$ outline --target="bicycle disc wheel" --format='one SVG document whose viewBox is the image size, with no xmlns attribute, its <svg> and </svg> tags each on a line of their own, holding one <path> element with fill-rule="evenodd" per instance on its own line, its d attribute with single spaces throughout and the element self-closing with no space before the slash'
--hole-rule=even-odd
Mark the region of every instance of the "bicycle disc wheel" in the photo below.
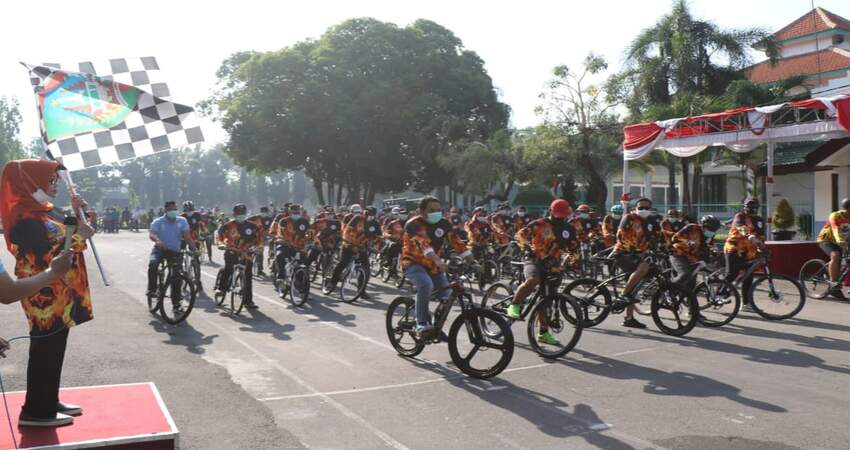
<svg viewBox="0 0 850 450">
<path fill-rule="evenodd" d="M 694 292 L 700 310 L 698 320 L 700 324 L 709 327 L 718 327 L 729 323 L 735 318 L 740 310 L 741 304 L 740 295 L 731 283 L 721 279 L 711 279 L 707 282 L 702 282 L 695 287 Z"/>
<path fill-rule="evenodd" d="M 289 285 L 289 299 L 292 304 L 297 307 L 301 306 L 309 299 L 310 279 L 307 267 L 299 266 L 293 272 Z"/>
<path fill-rule="evenodd" d="M 552 297 L 539 302 L 535 305 L 527 321 L 528 340 L 531 346 L 537 353 L 545 358 L 557 358 L 563 356 L 573 349 L 580 339 L 583 327 L 583 320 L 574 320 L 583 316 L 577 301 L 562 294 L 557 294 Z M 574 319 L 567 321 L 567 316 Z"/>
<path fill-rule="evenodd" d="M 799 276 L 799 281 L 808 296 L 815 299 L 824 299 L 829 293 L 829 289 L 830 279 L 827 268 L 827 263 L 821 260 L 814 259 L 806 262 L 801 268 Z"/>
<path fill-rule="evenodd" d="M 493 283 L 485 292 L 480 303 L 482 309 L 489 309 L 494 311 L 501 315 L 505 315 L 508 307 L 514 295 L 513 291 L 510 287 L 503 283 Z M 501 330 L 498 325 L 485 319 L 481 324 L 483 332 L 490 337 L 497 337 Z"/>
<path fill-rule="evenodd" d="M 696 299 L 691 291 L 675 283 L 670 283 L 661 287 L 652 297 L 652 318 L 656 325 L 663 333 L 673 336 L 683 336 L 692 330 L 697 325 L 699 314 L 699 306 Z"/>
<path fill-rule="evenodd" d="M 749 291 L 749 297 L 752 301 L 752 307 L 755 312 L 764 318 L 770 320 L 783 320 L 793 317 L 801 311 L 805 304 L 805 292 L 802 286 L 795 279 L 779 274 L 771 274 L 767 276 L 763 275 L 755 277 Z"/>
<path fill-rule="evenodd" d="M 167 287 L 171 291 L 170 302 L 161 301 L 160 309 L 161 315 L 164 321 L 170 324 L 177 324 L 185 320 L 189 315 L 193 308 L 196 296 L 196 292 L 192 283 L 191 277 L 185 274 L 180 274 L 175 276 L 179 281 L 180 285 L 179 292 L 179 297 L 175 297 L 172 286 Z M 188 289 L 183 288 L 188 285 Z"/>
<path fill-rule="evenodd" d="M 493 311 L 476 308 L 464 312 L 455 319 L 450 328 L 448 345 L 451 358 L 455 365 L 464 373 L 472 377 L 482 379 L 490 378 L 499 374 L 508 366 L 512 358 L 514 350 L 514 338 L 510 327 L 502 317 Z M 492 338 L 483 333 L 480 324 L 485 320 L 493 323 L 501 329 L 498 337 Z"/>
<path fill-rule="evenodd" d="M 241 311 L 243 307 L 243 299 L 242 290 L 244 289 L 243 282 L 243 274 L 236 271 L 234 271 L 233 277 L 235 277 L 233 281 L 230 293 L 230 310 L 232 314 L 238 315 Z"/>
<path fill-rule="evenodd" d="M 417 340 L 415 330 L 416 325 L 415 312 L 415 300 L 405 297 L 398 297 L 391 302 L 387 310 L 386 321 L 386 327 L 387 335 L 391 344 L 400 355 L 407 357 L 414 357 L 421 353 L 425 347 L 425 343 Z"/>
<path fill-rule="evenodd" d="M 606 287 L 599 287 L 600 282 L 592 279 L 582 278 L 569 283 L 562 292 L 565 295 L 576 300 L 582 312 L 583 318 L 583 328 L 587 328 L 595 326 L 603 322 L 610 312 L 610 307 L 612 302 L 610 293 Z M 577 319 L 568 315 L 565 320 L 574 321 Z"/>
<path fill-rule="evenodd" d="M 500 280 L 501 276 L 501 269 L 499 265 L 496 261 L 491 258 L 488 258 L 483 261 L 482 265 L 483 271 L 481 275 L 482 277 L 482 283 L 479 284 L 483 285 L 494 283 Z"/>
<path fill-rule="evenodd" d="M 339 289 L 341 300 L 347 303 L 351 303 L 357 300 L 362 294 L 365 289 L 368 279 L 368 274 L 362 267 L 356 266 L 346 273 L 344 273 Z"/>
</svg>

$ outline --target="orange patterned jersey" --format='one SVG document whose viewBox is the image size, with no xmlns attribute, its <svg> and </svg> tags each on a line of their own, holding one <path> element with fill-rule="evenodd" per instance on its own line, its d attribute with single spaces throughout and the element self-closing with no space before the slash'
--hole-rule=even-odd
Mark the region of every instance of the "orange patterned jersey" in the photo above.
<svg viewBox="0 0 850 450">
<path fill-rule="evenodd" d="M 559 266 L 562 257 L 566 252 L 570 252 L 578 245 L 576 228 L 568 221 L 553 221 L 547 218 L 541 218 L 531 222 L 517 233 L 516 238 L 519 245 L 535 262 L 541 263 L 546 267 L 553 269 Z"/>
<path fill-rule="evenodd" d="M 404 229 L 402 250 L 401 254 L 403 271 L 413 265 L 420 265 L 434 275 L 438 272 L 437 265 L 427 256 L 433 252 L 438 256 L 443 256 L 445 247 L 449 246 L 457 253 L 464 257 L 470 254 L 469 249 L 454 231 L 448 220 L 442 219 L 434 225 L 430 224 L 421 216 L 416 216 L 406 222 Z"/>
<path fill-rule="evenodd" d="M 617 240 L 614 248 L 619 252 L 644 252 L 651 248 L 653 239 L 657 232 L 657 223 L 650 218 L 644 219 L 634 213 L 625 215 L 618 228 L 616 236 Z"/>
<path fill-rule="evenodd" d="M 268 234 L 271 236 L 277 236 L 278 231 L 277 226 L 280 221 L 285 218 L 288 217 L 288 213 L 280 212 L 273 218 L 268 230 Z"/>
<path fill-rule="evenodd" d="M 358 214 L 351 217 L 347 223 L 343 222 L 342 240 L 343 238 L 343 247 L 355 249 L 357 251 L 365 250 L 369 242 L 380 236 L 380 225 L 377 221 L 371 220 L 367 220 L 366 216 L 362 214 Z"/>
<path fill-rule="evenodd" d="M 620 220 L 615 219 L 610 213 L 603 218 L 602 225 L 602 233 L 603 241 L 606 247 L 610 247 L 616 245 L 616 238 L 617 230 L 619 226 Z"/>
<path fill-rule="evenodd" d="M 495 243 L 500 246 L 506 245 L 510 242 L 512 234 L 511 223 L 510 217 L 499 213 L 494 213 L 487 218 L 493 232 L 493 238 Z"/>
<path fill-rule="evenodd" d="M 277 224 L 277 234 L 275 237 L 277 243 L 299 250 L 303 250 L 306 246 L 308 234 L 311 230 L 311 226 L 307 218 L 300 217 L 296 220 L 290 216 L 283 219 Z"/>
<path fill-rule="evenodd" d="M 576 230 L 578 242 L 585 242 L 591 238 L 601 236 L 601 232 L 599 228 L 599 224 L 598 220 L 588 219 L 583 219 L 575 216 L 570 222 Z"/>
<path fill-rule="evenodd" d="M 341 237 L 341 223 L 332 215 L 327 214 L 323 217 L 316 220 L 312 225 L 314 241 L 324 249 L 330 249 L 335 248 Z"/>
<path fill-rule="evenodd" d="M 670 241 L 673 254 L 687 257 L 689 261 L 693 263 L 705 258 L 708 254 L 709 246 L 713 243 L 705 240 L 702 226 L 695 224 L 687 224 L 672 236 Z"/>
<path fill-rule="evenodd" d="M 672 239 L 675 234 L 682 229 L 688 224 L 682 221 L 672 221 L 666 218 L 661 221 L 661 226 L 662 234 L 668 246 L 672 244 Z"/>
<path fill-rule="evenodd" d="M 404 222 L 400 219 L 389 221 L 383 228 L 383 236 L 387 239 L 389 239 L 395 242 L 401 242 L 403 237 L 404 227 Z"/>
<path fill-rule="evenodd" d="M 75 254 L 73 265 L 65 277 L 55 280 L 31 296 L 20 300 L 29 324 L 31 335 L 42 336 L 89 321 L 93 318 L 92 304 L 83 252 L 86 248 L 85 241 L 76 234 L 72 239 L 71 251 Z M 10 249 L 16 259 L 15 274 L 18 278 L 26 278 L 45 271 L 49 266 L 51 260 L 64 250 L 65 227 L 60 219 L 46 216 L 19 220 L 10 231 Z"/>
<path fill-rule="evenodd" d="M 240 223 L 235 220 L 230 220 L 220 227 L 217 234 L 217 239 L 220 244 L 229 247 L 244 250 L 252 248 L 261 245 L 259 228 L 251 222 L 247 221 Z"/>
<path fill-rule="evenodd" d="M 842 210 L 831 213 L 827 221 L 817 237 L 817 242 L 843 243 L 848 242 L 848 237 L 850 237 L 850 213 Z"/>
<path fill-rule="evenodd" d="M 517 232 L 528 225 L 532 220 L 527 214 L 524 216 L 520 216 L 516 214 L 512 217 L 512 221 L 513 231 Z"/>
<path fill-rule="evenodd" d="M 465 225 L 465 229 L 468 241 L 471 246 L 487 246 L 493 239 L 493 232 L 491 226 L 486 222 L 477 221 L 477 216 L 473 216 Z"/>
<path fill-rule="evenodd" d="M 765 230 L 764 221 L 760 216 L 750 215 L 744 212 L 740 212 L 735 216 L 724 246 L 724 253 L 730 254 L 735 253 L 749 260 L 753 259 L 757 257 L 757 246 L 748 237 L 755 236 L 763 240 Z"/>
<path fill-rule="evenodd" d="M 263 216 L 262 214 L 258 214 L 245 219 L 255 224 L 259 228 L 260 234 L 260 240 L 264 241 L 266 236 L 270 235 L 270 231 L 273 220 L 272 217 Z"/>
</svg>

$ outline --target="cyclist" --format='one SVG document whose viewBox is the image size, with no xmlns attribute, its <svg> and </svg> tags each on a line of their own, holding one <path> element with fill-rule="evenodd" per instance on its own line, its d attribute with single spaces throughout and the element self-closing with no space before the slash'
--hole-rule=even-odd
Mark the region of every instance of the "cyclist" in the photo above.
<svg viewBox="0 0 850 450">
<path fill-rule="evenodd" d="M 737 213 L 733 219 L 724 247 L 727 273 L 726 280 L 733 282 L 740 272 L 745 269 L 749 262 L 757 258 L 759 251 L 765 250 L 764 241 L 765 234 L 764 219 L 758 215 L 760 206 L 759 201 L 751 196 L 745 199 L 743 210 Z M 742 282 L 742 292 L 746 294 L 743 302 L 745 308 L 750 308 L 750 298 L 746 297 L 753 279 L 752 274 Z"/>
<path fill-rule="evenodd" d="M 623 326 L 634 328 L 647 328 L 644 324 L 634 318 L 635 304 L 639 301 L 633 295 L 633 291 L 649 271 L 650 265 L 641 254 L 653 248 L 657 231 L 655 222 L 652 218 L 652 201 L 644 196 L 637 201 L 633 212 L 625 215 L 621 221 L 617 231 L 617 241 L 614 247 L 614 255 L 617 266 L 625 273 L 631 274 L 623 290 L 621 301 L 628 303 L 626 310 Z"/>
<path fill-rule="evenodd" d="M 827 222 L 821 230 L 817 238 L 817 242 L 819 246 L 830 258 L 828 269 L 830 280 L 830 294 L 838 297 L 843 298 L 844 296 L 841 290 L 841 280 L 838 279 L 840 274 L 840 262 L 843 254 L 847 254 L 848 244 L 848 238 L 850 238 L 850 199 L 846 198 L 841 201 L 841 210 L 833 212 L 829 215 Z"/>
<path fill-rule="evenodd" d="M 669 209 L 667 213 L 667 217 L 661 221 L 661 229 L 665 242 L 669 248 L 672 244 L 672 237 L 687 224 L 683 221 L 683 215 L 681 211 L 676 209 Z"/>
<path fill-rule="evenodd" d="M 534 290 L 547 274 L 560 271 L 560 264 L 564 252 L 573 250 L 577 245 L 577 231 L 568 219 L 571 213 L 570 205 L 566 200 L 556 199 L 549 205 L 549 218 L 541 218 L 533 221 L 517 233 L 516 237 L 520 248 L 524 251 L 523 270 L 525 281 L 519 287 L 507 312 L 508 317 L 519 320 L 521 313 L 522 305 L 525 300 Z M 543 327 L 545 320 L 540 316 L 541 330 L 537 337 L 539 342 L 551 345 L 559 345 L 559 340 Z"/>
<path fill-rule="evenodd" d="M 617 230 L 621 221 L 624 209 L 622 205 L 616 204 L 610 208 L 610 213 L 603 218 L 602 225 L 602 234 L 603 242 L 606 248 L 613 247 L 616 243 L 616 238 Z"/>
<path fill-rule="evenodd" d="M 486 210 L 482 207 L 476 207 L 473 211 L 471 218 L 467 221 L 465 226 L 468 242 L 474 256 L 479 262 L 486 253 L 487 246 L 492 242 L 492 238 L 493 232 L 491 227 L 487 222 Z"/>
<path fill-rule="evenodd" d="M 225 223 L 218 229 L 217 236 L 218 243 L 225 248 L 224 259 L 225 265 L 221 270 L 216 288 L 217 292 L 221 293 L 225 292 L 230 283 L 234 267 L 239 261 L 242 255 L 228 248 L 243 250 L 255 249 L 262 245 L 260 229 L 253 223 L 247 220 L 247 207 L 243 204 L 236 204 L 233 209 L 233 219 Z M 252 277 L 248 275 L 252 272 L 253 260 L 245 258 L 245 266 L 244 288 L 247 293 L 246 307 L 252 309 L 259 308 L 252 300 Z"/>
<path fill-rule="evenodd" d="M 206 249 L 209 261 L 212 262 L 212 250 L 215 234 L 218 227 L 218 219 L 209 211 L 207 211 L 202 208 L 201 212 L 202 218 L 203 235 L 205 240 Z"/>
<path fill-rule="evenodd" d="M 590 233 L 593 226 L 590 219 L 590 207 L 586 204 L 581 204 L 576 208 L 574 216 L 570 221 L 571 224 L 575 229 L 577 235 L 576 237 L 579 242 L 586 242 L 590 237 Z"/>
<path fill-rule="evenodd" d="M 285 278 L 285 268 L 287 263 L 299 252 L 305 252 L 308 234 L 311 229 L 309 221 L 301 215 L 301 207 L 297 204 L 290 204 L 289 209 L 289 214 L 278 222 L 276 228 L 277 233 L 274 237 L 276 245 L 276 250 L 275 257 L 277 268 L 276 280 Z M 279 295 L 283 297 L 284 293 L 280 291 Z"/>
<path fill-rule="evenodd" d="M 390 244 L 383 247 L 381 256 L 382 264 L 388 264 L 394 259 L 398 257 L 401 251 L 404 227 L 406 221 L 407 211 L 395 206 L 390 215 L 393 219 L 387 223 L 382 228 L 383 238 Z M 388 267 L 391 276 L 397 276 L 396 266 L 394 265 Z"/>
<path fill-rule="evenodd" d="M 341 234 L 341 223 L 337 218 L 335 213 L 331 210 L 330 212 L 325 212 L 322 216 L 317 218 L 311 226 L 314 241 L 317 245 L 321 252 L 327 252 L 336 250 Z M 307 256 L 309 260 L 315 259 L 316 256 L 311 254 Z"/>
<path fill-rule="evenodd" d="M 428 304 L 434 289 L 442 289 L 439 295 L 443 300 L 451 294 L 445 289 L 449 282 L 445 274 L 448 266 L 441 258 L 446 252 L 444 248 L 449 247 L 469 263 L 474 263 L 470 250 L 460 239 L 454 231 L 449 221 L 443 218 L 440 201 L 434 197 L 426 196 L 419 201 L 417 215 L 408 220 L 404 227 L 403 244 L 401 255 L 404 275 L 413 285 L 416 291 L 415 311 L 417 324 L 416 331 L 420 336 L 427 337 L 434 333 Z"/>
<path fill-rule="evenodd" d="M 260 209 L 260 213 L 250 217 L 247 220 L 251 222 L 259 228 L 259 241 L 264 244 L 267 242 L 270 233 L 272 221 L 274 220 L 268 207 L 263 205 Z M 263 269 L 264 259 L 264 249 L 265 245 L 261 245 L 258 249 L 258 253 L 255 255 L 255 259 L 257 266 L 257 275 L 264 277 L 266 276 Z"/>
<path fill-rule="evenodd" d="M 514 215 L 512 219 L 512 224 L 514 232 L 517 232 L 523 228 L 524 228 L 531 222 L 531 218 L 527 215 L 527 211 L 525 206 L 521 205 L 518 206 Z"/>
<path fill-rule="evenodd" d="M 714 215 L 705 215 L 700 220 L 700 224 L 687 224 L 671 237 L 671 253 L 669 257 L 671 266 L 677 275 L 673 281 L 693 290 L 695 283 L 695 279 L 691 277 L 693 264 L 701 260 L 709 260 L 714 246 L 714 236 L 722 224 Z"/>
<path fill-rule="evenodd" d="M 363 211 L 362 207 L 358 204 L 352 204 L 350 208 L 348 209 L 348 213 L 343 216 L 342 220 L 343 232 L 345 232 L 345 228 L 350 220 L 356 216 L 361 215 Z"/>
<path fill-rule="evenodd" d="M 181 215 L 187 222 L 189 226 L 190 235 L 193 241 L 197 242 L 200 238 L 202 231 L 202 223 L 203 219 L 199 212 L 195 212 L 195 207 L 193 201 L 185 201 L 182 205 L 183 212 Z"/>
<path fill-rule="evenodd" d="M 164 206 L 165 213 L 150 224 L 149 237 L 154 244 L 149 260 L 147 290 L 147 296 L 154 296 L 157 290 L 158 266 L 163 259 L 172 260 L 180 257 L 179 253 L 184 242 L 194 253 L 196 249 L 195 243 L 191 235 L 189 224 L 185 218 L 178 215 L 176 201 L 167 201 Z M 175 283 L 172 287 L 173 304 L 176 309 L 179 305 L 181 288 L 179 284 L 179 278 L 175 276 Z"/>
<path fill-rule="evenodd" d="M 464 222 L 462 217 L 456 208 L 450 208 L 450 213 L 448 219 L 451 225 L 454 232 L 466 243 L 468 237 L 466 231 Z"/>
<path fill-rule="evenodd" d="M 368 207 L 364 212 L 358 203 L 351 206 L 347 222 L 343 218 L 342 229 L 342 246 L 339 261 L 333 271 L 332 277 L 328 279 L 323 287 L 323 292 L 327 294 L 332 293 L 343 271 L 351 262 L 353 258 L 358 258 L 364 267 L 369 267 L 368 254 L 367 250 L 370 240 L 376 237 L 380 228 L 375 222 L 375 207 Z M 370 234 L 369 228 L 374 229 Z"/>
<path fill-rule="evenodd" d="M 511 209 L 508 203 L 504 203 L 499 206 L 499 208 L 487 218 L 493 232 L 493 243 L 497 249 L 502 249 L 510 243 L 512 234 L 511 225 L 512 225 L 511 216 Z"/>
</svg>

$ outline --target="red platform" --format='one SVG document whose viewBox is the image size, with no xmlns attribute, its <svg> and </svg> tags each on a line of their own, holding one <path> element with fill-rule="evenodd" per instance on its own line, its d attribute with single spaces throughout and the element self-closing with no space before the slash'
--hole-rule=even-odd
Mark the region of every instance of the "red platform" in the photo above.
<svg viewBox="0 0 850 450">
<path fill-rule="evenodd" d="M 800 270 L 805 262 L 811 259 L 815 259 L 828 260 L 828 258 L 818 246 L 816 242 L 800 241 L 767 241 L 765 244 L 770 251 L 771 255 L 770 265 L 771 271 L 789 276 L 796 279 L 799 275 Z"/>
<path fill-rule="evenodd" d="M 150 383 L 66 388 L 60 390 L 60 400 L 83 407 L 83 415 L 75 417 L 72 425 L 53 428 L 18 426 L 18 416 L 25 397 L 25 391 L 11 392 L 6 394 L 16 439 L 19 449 L 61 449 L 102 448 L 126 450 L 178 450 L 178 431 L 154 384 Z M 3 417 L 0 421 L 0 449 L 13 449 L 14 445 L 6 422 Z M 0 407 L 1 415 L 6 412 Z"/>
</svg>

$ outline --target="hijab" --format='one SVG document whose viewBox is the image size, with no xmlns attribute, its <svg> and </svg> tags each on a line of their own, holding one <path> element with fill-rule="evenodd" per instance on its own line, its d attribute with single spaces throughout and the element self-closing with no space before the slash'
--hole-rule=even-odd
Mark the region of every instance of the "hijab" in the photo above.
<svg viewBox="0 0 850 450">
<path fill-rule="evenodd" d="M 60 163 L 54 161 L 31 159 L 25 160 L 14 160 L 6 163 L 0 176 L 0 218 L 3 224 L 4 234 L 7 246 L 12 251 L 12 245 L 10 235 L 11 231 L 21 219 L 40 217 L 53 210 L 53 204 L 48 201 L 40 201 L 36 199 L 49 189 L 51 180 L 62 167 Z"/>
</svg>

